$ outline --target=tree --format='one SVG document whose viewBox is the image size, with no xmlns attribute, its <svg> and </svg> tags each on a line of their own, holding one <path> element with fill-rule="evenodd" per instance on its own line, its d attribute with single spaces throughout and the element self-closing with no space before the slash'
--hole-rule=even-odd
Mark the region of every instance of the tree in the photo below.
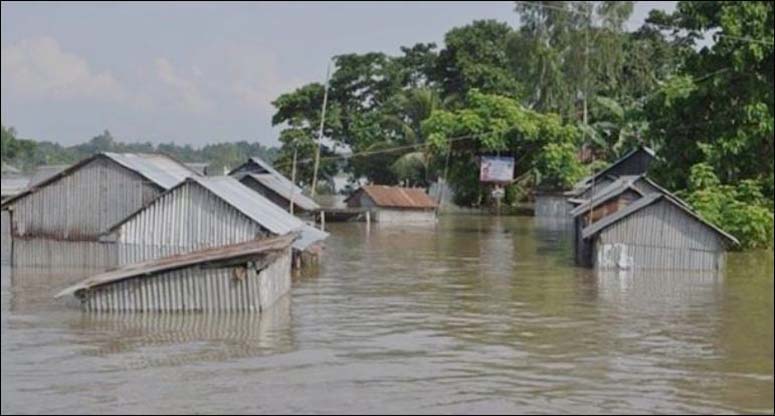
<svg viewBox="0 0 775 416">
<path fill-rule="evenodd" d="M 507 44 L 512 30 L 507 24 L 491 20 L 476 20 L 472 24 L 450 30 L 445 36 L 445 48 L 440 52 L 437 64 L 437 78 L 442 90 L 443 97 L 463 97 L 467 91 L 475 88 L 487 93 L 495 93 L 506 96 L 519 97 L 521 88 L 511 69 L 510 60 L 507 50 Z"/>
<path fill-rule="evenodd" d="M 444 159 L 449 151 L 449 182 L 455 191 L 459 203 L 470 205 L 481 202 L 483 194 L 478 181 L 478 156 L 486 154 L 512 155 L 516 161 L 516 177 L 521 180 L 530 175 L 541 187 L 563 189 L 574 183 L 586 173 L 576 158 L 576 151 L 580 135 L 579 131 L 573 124 L 564 124 L 559 116 L 551 114 L 541 114 L 523 107 L 516 99 L 471 90 L 467 95 L 464 107 L 454 111 L 436 111 L 423 124 L 423 131 L 427 135 L 433 155 L 438 159 Z"/>
<path fill-rule="evenodd" d="M 747 179 L 760 183 L 769 199 L 773 199 L 773 121 L 775 94 L 773 58 L 773 2 L 735 2 L 715 1 L 711 2 L 679 2 L 673 14 L 652 12 L 648 21 L 657 27 L 670 28 L 681 42 L 692 44 L 703 32 L 714 31 L 715 43 L 686 58 L 681 75 L 673 78 L 648 102 L 646 110 L 651 121 L 649 131 L 651 136 L 663 146 L 664 164 L 659 170 L 665 183 L 676 189 L 686 188 L 689 168 L 700 163 L 707 163 L 723 184 L 735 184 Z"/>
</svg>

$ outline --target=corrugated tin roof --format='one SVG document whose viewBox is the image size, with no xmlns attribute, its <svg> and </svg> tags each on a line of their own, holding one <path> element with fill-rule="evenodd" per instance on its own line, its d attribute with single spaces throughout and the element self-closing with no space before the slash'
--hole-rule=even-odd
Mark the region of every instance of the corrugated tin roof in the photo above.
<svg viewBox="0 0 775 416">
<path fill-rule="evenodd" d="M 308 226 L 304 222 L 287 212 L 264 197 L 250 189 L 232 177 L 193 177 L 189 179 L 199 184 L 274 234 L 282 235 L 294 232 L 300 232 L 301 236 L 292 246 L 297 249 L 303 250 L 313 243 L 327 238 L 329 234 Z"/>
<path fill-rule="evenodd" d="M 86 289 L 90 289 L 136 277 L 149 278 L 156 274 L 166 271 L 173 270 L 200 264 L 244 258 L 249 258 L 256 255 L 286 249 L 296 235 L 288 235 L 261 240 L 253 240 L 233 245 L 210 248 L 152 260 L 126 266 L 88 278 L 58 293 L 54 298 L 59 298 Z"/>
<path fill-rule="evenodd" d="M 198 175 L 198 173 L 183 164 L 163 155 L 157 154 L 106 153 L 104 155 L 125 167 L 138 173 L 165 189 L 170 189 L 184 180 L 189 177 Z"/>
<path fill-rule="evenodd" d="M 617 160 L 613 162 L 604 169 L 593 175 L 586 177 L 574 185 L 572 190 L 568 195 L 577 195 L 589 187 L 593 182 L 606 175 L 614 168 L 639 152 L 644 152 L 653 158 L 654 158 L 656 154 L 654 150 L 649 147 L 642 145 L 632 150 Z"/>
<path fill-rule="evenodd" d="M 291 185 L 295 188 L 295 192 L 302 193 L 303 191 L 301 188 L 291 182 L 288 178 L 272 167 L 272 165 L 265 161 L 257 157 L 251 157 L 247 162 L 230 172 L 229 175 L 233 175 L 243 168 L 247 165 L 254 165 L 255 167 L 248 170 L 249 173 L 260 174 L 269 174 L 274 176 L 282 185 L 282 187 L 290 189 Z"/>
<path fill-rule="evenodd" d="M 583 229 L 582 236 L 585 239 L 592 237 L 610 226 L 634 213 L 663 199 L 682 210 L 726 239 L 734 244 L 740 244 L 736 238 L 710 223 L 691 210 L 684 202 L 676 199 L 669 195 L 658 193 L 651 193 L 637 200 L 628 206 L 616 212 L 605 217 Z"/>
<path fill-rule="evenodd" d="M 290 182 L 273 174 L 248 174 L 247 177 L 257 181 L 264 186 L 270 189 L 284 198 L 289 201 L 293 197 L 294 204 L 307 211 L 311 211 L 319 209 L 320 207 L 316 202 L 302 194 L 300 189 L 294 186 L 293 196 L 291 194 L 291 188 L 292 186 Z"/>
<path fill-rule="evenodd" d="M 197 173 L 171 158 L 160 154 L 133 154 L 99 153 L 66 168 L 40 182 L 35 183 L 31 180 L 26 190 L 2 203 L 2 208 L 9 206 L 17 200 L 62 177 L 66 176 L 99 158 L 106 158 L 134 172 L 152 182 L 163 189 L 168 190 L 180 183 L 186 178 L 198 176 Z"/>
<path fill-rule="evenodd" d="M 620 195 L 628 190 L 632 190 L 643 196 L 643 192 L 635 184 L 636 181 L 642 177 L 639 176 L 623 176 L 612 183 L 604 187 L 594 196 L 574 209 L 570 211 L 570 215 L 574 217 L 581 215 L 607 201 Z"/>
<path fill-rule="evenodd" d="M 301 220 L 290 214 L 264 197 L 250 189 L 232 177 L 224 176 L 223 177 L 191 178 L 196 182 L 271 232 L 280 235 L 289 233 L 301 229 L 304 224 Z"/>
<path fill-rule="evenodd" d="M 379 185 L 368 185 L 362 187 L 351 196 L 348 200 L 352 198 L 360 192 L 365 192 L 374 202 L 378 207 L 407 208 L 436 208 L 437 204 L 420 188 L 408 188 Z"/>
</svg>

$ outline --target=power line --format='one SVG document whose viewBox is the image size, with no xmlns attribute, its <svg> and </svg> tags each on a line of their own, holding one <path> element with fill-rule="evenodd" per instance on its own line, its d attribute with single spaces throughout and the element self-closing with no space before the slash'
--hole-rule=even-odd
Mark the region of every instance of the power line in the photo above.
<svg viewBox="0 0 775 416">
<path fill-rule="evenodd" d="M 420 148 L 429 146 L 432 144 L 426 142 L 417 144 L 397 146 L 389 148 L 385 148 L 377 150 L 369 150 L 338 155 L 321 157 L 320 160 L 347 160 L 355 157 L 376 155 L 377 154 L 389 153 L 402 150 Z M 501 133 L 502 132 L 488 132 L 484 133 L 480 133 L 454 137 L 447 139 L 448 144 L 455 142 L 477 138 L 482 136 Z M 309 158 L 296 161 L 299 164 L 309 163 L 314 161 L 314 159 Z M 280 164 L 276 164 L 275 168 L 288 166 L 288 162 Z"/>
</svg>

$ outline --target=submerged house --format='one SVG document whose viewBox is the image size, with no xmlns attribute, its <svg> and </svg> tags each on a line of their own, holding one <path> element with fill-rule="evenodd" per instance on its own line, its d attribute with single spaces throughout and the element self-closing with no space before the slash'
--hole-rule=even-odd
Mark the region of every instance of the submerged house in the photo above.
<svg viewBox="0 0 775 416">
<path fill-rule="evenodd" d="M 58 164 L 56 165 L 42 165 L 37 167 L 34 173 L 31 177 L 28 186 L 32 187 L 42 183 L 52 177 L 60 173 L 72 165 L 64 164 Z"/>
<path fill-rule="evenodd" d="M 2 210 L 9 212 L 13 238 L 47 238 L 55 240 L 93 241 L 115 224 L 149 203 L 162 193 L 176 185 L 186 178 L 197 174 L 178 162 L 166 156 L 157 154 L 132 154 L 100 153 L 67 168 L 40 182 L 31 184 L 28 189 L 2 203 Z"/>
<path fill-rule="evenodd" d="M 627 185 L 594 203 L 583 206 L 576 212 L 577 216 L 586 216 L 582 223 L 577 223 L 576 257 L 580 264 L 601 269 L 662 269 L 685 270 L 718 270 L 724 268 L 726 250 L 739 243 L 734 237 L 699 217 L 683 202 L 669 193 L 653 192 L 642 195 L 636 186 Z M 593 213 L 596 208 L 605 213 L 598 218 Z"/>
<path fill-rule="evenodd" d="M 567 197 L 579 199 L 588 199 L 621 176 L 640 176 L 645 175 L 648 171 L 649 167 L 655 158 L 655 152 L 651 148 L 641 145 L 626 154 L 599 172 L 582 180 L 575 184 L 572 190 L 565 193 Z"/>
<path fill-rule="evenodd" d="M 275 169 L 268 163 L 257 157 L 253 157 L 246 162 L 228 174 L 238 180 L 246 186 L 286 210 L 290 212 L 291 201 L 293 201 L 293 214 L 309 214 L 319 210 L 320 206 L 310 198 L 303 194 L 303 190 Z"/>
<path fill-rule="evenodd" d="M 357 190 L 345 200 L 349 208 L 366 208 L 373 212 L 373 220 L 382 223 L 406 224 L 419 223 L 435 223 L 437 203 L 427 195 L 422 188 L 408 188 L 379 185 L 366 185 Z"/>
<path fill-rule="evenodd" d="M 317 249 L 328 234 L 306 224 L 265 198 L 249 189 L 232 177 L 189 177 L 148 204 L 112 226 L 101 241 L 118 243 L 121 264 L 142 262 L 182 253 L 297 233 L 299 237 L 292 244 L 297 259 L 303 252 Z"/>
<path fill-rule="evenodd" d="M 287 235 L 261 240 L 253 240 L 238 244 L 205 249 L 118 268 L 89 278 L 61 292 L 56 297 L 74 294 L 85 311 L 140 312 L 262 312 L 291 289 L 291 244 L 296 236 Z"/>
</svg>

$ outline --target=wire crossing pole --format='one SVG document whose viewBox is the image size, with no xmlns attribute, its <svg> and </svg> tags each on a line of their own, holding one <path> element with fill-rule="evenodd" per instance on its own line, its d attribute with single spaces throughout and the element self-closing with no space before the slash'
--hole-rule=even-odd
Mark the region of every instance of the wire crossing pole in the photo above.
<svg viewBox="0 0 775 416">
<path fill-rule="evenodd" d="M 326 76 L 326 81 L 324 93 L 323 105 L 321 113 L 321 117 L 318 138 L 318 144 L 315 155 L 314 169 L 311 193 L 313 197 L 316 195 L 316 191 L 321 149 L 327 103 L 328 92 L 329 90 L 330 72 L 331 66 L 329 61 Z"/>
</svg>

